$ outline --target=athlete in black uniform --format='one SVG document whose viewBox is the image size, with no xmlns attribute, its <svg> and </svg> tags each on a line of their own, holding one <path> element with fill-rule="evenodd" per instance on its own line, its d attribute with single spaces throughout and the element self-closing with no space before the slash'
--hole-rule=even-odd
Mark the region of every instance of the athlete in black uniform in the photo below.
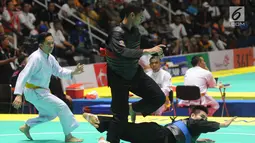
<svg viewBox="0 0 255 143">
<path fill-rule="evenodd" d="M 189 118 L 181 120 L 178 120 L 169 124 L 162 126 L 154 122 L 141 123 L 137 124 L 133 123 L 128 123 L 124 131 L 120 136 L 121 139 L 132 143 L 212 143 L 216 141 L 208 139 L 198 139 L 201 134 L 209 132 L 214 132 L 221 128 L 228 127 L 236 118 L 236 116 L 224 123 L 220 123 L 212 121 L 207 121 L 208 108 L 201 106 L 194 106 L 192 110 Z M 109 131 L 109 127 L 110 123 L 113 119 L 112 117 L 98 116 L 92 114 L 84 113 L 83 115 L 85 119 L 95 127 L 96 127 L 99 132 Z"/>
<path fill-rule="evenodd" d="M 166 47 L 163 45 L 159 45 L 154 47 L 150 49 L 140 49 L 140 35 L 139 31 L 137 27 L 142 21 L 143 9 L 139 3 L 135 1 L 131 1 L 133 2 L 128 3 L 123 12 L 125 16 L 121 24 L 113 29 L 106 41 L 106 52 L 107 70 L 108 84 L 111 89 L 112 99 L 111 108 L 113 115 L 113 119 L 110 124 L 108 133 L 107 140 L 112 143 L 119 143 L 119 136 L 123 131 L 128 121 L 129 109 L 134 122 L 135 113 L 138 112 L 145 116 L 150 114 L 155 111 L 165 103 L 165 98 L 164 94 L 156 83 L 148 76 L 144 73 L 143 69 L 139 66 L 138 61 L 140 57 L 144 54 L 153 54 L 162 52 L 162 47 Z M 132 107 L 128 105 L 129 91 L 133 92 L 133 93 L 143 98 L 139 102 L 132 104 Z"/>
</svg>

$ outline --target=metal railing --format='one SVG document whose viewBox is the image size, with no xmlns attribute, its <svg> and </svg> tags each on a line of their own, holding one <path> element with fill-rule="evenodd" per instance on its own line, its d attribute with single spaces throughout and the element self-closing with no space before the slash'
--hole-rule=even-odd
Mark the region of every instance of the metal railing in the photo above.
<svg viewBox="0 0 255 143">
<path fill-rule="evenodd" d="M 105 40 L 101 38 L 93 33 L 92 34 L 92 29 L 98 32 L 104 36 L 107 37 L 108 35 L 108 34 L 94 26 L 90 24 L 90 20 L 88 17 L 88 22 L 83 20 L 77 16 L 73 14 L 71 14 L 71 16 L 87 25 L 88 26 L 88 30 L 89 32 L 90 38 L 93 44 L 93 38 L 94 38 L 102 42 L 106 41 Z M 45 0 L 45 4 L 39 1 L 39 0 L 35 0 L 33 1 L 40 5 L 46 8 L 47 10 L 48 8 L 48 0 Z M 66 17 L 61 17 L 64 19 L 68 22 L 73 25 L 75 25 L 75 22 L 74 22 L 68 18 Z M 55 4 L 55 6 L 61 9 L 61 8 L 62 7 L 57 4 Z"/>
<path fill-rule="evenodd" d="M 176 13 L 172 11 L 171 6 L 170 0 L 168 3 L 168 7 L 167 7 L 159 2 L 157 1 L 155 1 L 155 5 L 156 4 L 161 7 L 165 10 L 168 11 L 169 21 L 170 23 L 172 20 L 171 14 L 176 15 Z"/>
</svg>

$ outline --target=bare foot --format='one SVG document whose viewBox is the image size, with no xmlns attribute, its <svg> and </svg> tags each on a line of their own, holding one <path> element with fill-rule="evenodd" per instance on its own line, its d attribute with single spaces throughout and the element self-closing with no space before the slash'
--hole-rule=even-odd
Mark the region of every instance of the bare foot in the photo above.
<svg viewBox="0 0 255 143">
<path fill-rule="evenodd" d="M 88 113 L 83 113 L 83 117 L 92 125 L 96 128 L 98 128 L 100 123 L 98 118 L 97 115 L 92 114 Z"/>
<path fill-rule="evenodd" d="M 104 137 L 100 137 L 98 141 L 98 143 L 111 143 L 107 141 L 106 141 Z"/>
<path fill-rule="evenodd" d="M 132 108 L 132 104 L 129 104 L 129 115 L 130 113 L 132 123 L 135 123 L 136 119 L 136 113 Z"/>
<path fill-rule="evenodd" d="M 75 137 L 71 136 L 70 137 L 65 139 L 65 143 L 66 142 L 72 143 L 71 142 L 73 143 L 74 142 L 83 142 L 83 139 L 79 139 Z"/>
<path fill-rule="evenodd" d="M 21 132 L 25 134 L 28 139 L 33 140 L 31 136 L 29 131 L 30 129 L 30 127 L 29 126 L 25 124 L 26 125 L 21 126 L 19 129 Z"/>
</svg>

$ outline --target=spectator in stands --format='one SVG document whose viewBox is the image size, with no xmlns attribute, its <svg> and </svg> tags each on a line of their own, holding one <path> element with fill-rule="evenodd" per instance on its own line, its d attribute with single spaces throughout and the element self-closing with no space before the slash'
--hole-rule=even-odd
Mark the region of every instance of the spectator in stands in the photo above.
<svg viewBox="0 0 255 143">
<path fill-rule="evenodd" d="M 196 35 L 194 28 L 195 30 L 195 24 L 193 16 L 189 14 L 185 13 L 181 14 L 183 15 L 182 19 L 182 23 L 184 26 L 187 33 L 187 35 L 190 39 L 195 33 Z"/>
<path fill-rule="evenodd" d="M 83 22 L 78 21 L 77 23 L 76 21 L 76 29 L 75 29 L 72 31 L 70 39 L 72 45 L 73 44 L 75 47 L 75 52 L 81 54 L 85 57 L 91 58 L 90 59 L 90 63 L 94 63 L 95 61 L 95 56 L 96 50 L 92 48 L 92 44 L 90 39 L 88 31 L 84 28 L 85 26 Z"/>
<path fill-rule="evenodd" d="M 198 14 L 198 0 L 191 0 L 191 6 L 190 4 L 186 10 L 187 13 L 195 16 Z"/>
<path fill-rule="evenodd" d="M 106 5 L 105 11 L 107 16 L 109 20 L 109 24 L 110 22 L 111 27 L 115 26 L 115 25 L 120 23 L 121 21 L 120 13 L 116 10 L 115 4 L 113 0 L 108 0 L 107 7 Z"/>
<path fill-rule="evenodd" d="M 235 24 L 234 26 L 230 20 L 229 16 L 229 12 L 227 11 L 226 10 L 223 16 L 224 17 L 223 20 L 224 32 L 227 36 L 232 35 L 235 28 Z"/>
<path fill-rule="evenodd" d="M 38 18 L 40 18 L 40 25 L 44 24 L 47 25 L 48 29 L 52 28 L 50 26 L 50 24 L 51 22 L 53 26 L 53 22 L 57 20 L 58 19 L 58 15 L 55 9 L 55 3 L 51 2 L 49 2 L 48 5 L 48 10 L 44 9 L 43 10 L 40 14 Z"/>
<path fill-rule="evenodd" d="M 213 51 L 225 50 L 226 44 L 227 43 L 225 43 L 221 40 L 219 39 L 219 35 L 216 31 L 215 33 L 212 33 L 212 40 L 209 40 L 209 42 Z"/>
<path fill-rule="evenodd" d="M 210 6 L 208 3 L 209 2 L 204 2 L 201 9 L 196 17 L 197 27 L 196 31 L 200 31 L 200 34 L 210 34 L 209 29 L 210 31 L 210 27 L 212 23 L 212 18 L 210 12 L 208 10 Z"/>
<path fill-rule="evenodd" d="M 190 53 L 197 53 L 202 51 L 202 49 L 198 44 L 197 38 L 195 36 L 191 38 L 190 37 L 191 49 Z"/>
<path fill-rule="evenodd" d="M 1 46 L 0 49 L 0 79 L 0 84 L 6 84 L 10 83 L 10 81 L 12 74 L 14 71 L 14 63 L 17 58 L 15 54 L 15 50 L 14 52 L 12 48 L 11 50 L 9 47 L 9 40 L 8 36 L 4 36 L 0 37 Z"/>
<path fill-rule="evenodd" d="M 170 108 L 169 93 L 171 90 L 172 83 L 171 82 L 171 77 L 170 73 L 162 69 L 161 70 L 161 66 L 160 57 L 158 56 L 154 56 L 150 58 L 150 66 L 152 70 L 148 72 L 147 71 L 147 75 L 153 79 L 158 85 L 164 93 L 166 97 L 166 100 L 165 104 L 160 107 L 154 114 L 157 115 L 162 115 L 163 112 L 167 110 L 167 108 Z"/>
<path fill-rule="evenodd" d="M 237 30 L 238 33 L 237 48 L 243 48 L 253 46 L 255 45 L 255 37 L 250 35 L 252 34 L 252 30 L 251 27 L 247 24 L 245 25 L 238 26 L 240 27 Z"/>
<path fill-rule="evenodd" d="M 165 38 L 162 39 L 162 44 L 166 45 L 166 48 L 163 49 L 165 57 L 166 56 L 171 56 L 172 55 L 172 51 L 176 45 L 175 42 L 176 44 L 176 39 L 169 39 L 169 40 Z"/>
<path fill-rule="evenodd" d="M 97 23 L 99 19 L 99 16 L 95 10 L 93 10 L 92 5 L 91 3 L 84 2 L 83 4 L 82 2 L 82 6 L 81 10 L 82 10 L 80 14 L 81 19 L 87 22 L 88 22 L 89 19 L 89 23 L 94 26 L 97 26 Z"/>
<path fill-rule="evenodd" d="M 4 28 L 1 22 L 0 25 L 0 36 L 4 36 L 4 32 L 5 34 L 4 29 Z"/>
<path fill-rule="evenodd" d="M 63 28 L 61 22 L 62 21 L 56 20 L 58 21 L 54 21 L 54 27 L 53 27 L 47 31 L 50 33 L 51 33 L 54 39 L 54 43 L 56 48 L 57 57 L 64 58 L 66 60 L 67 60 L 68 65 L 71 66 L 76 65 L 74 58 L 75 47 L 67 41 L 63 35 Z"/>
<path fill-rule="evenodd" d="M 74 6 L 74 1 L 72 0 L 68 0 L 67 3 L 62 6 L 58 14 L 60 20 L 62 20 L 64 18 L 70 18 L 72 14 L 73 14 L 77 11 L 76 10 Z"/>
<path fill-rule="evenodd" d="M 184 85 L 191 86 L 196 86 L 200 88 L 201 98 L 197 100 L 193 100 L 189 101 L 185 100 L 181 100 L 179 103 L 179 106 L 183 106 L 198 105 L 200 104 L 204 106 L 209 108 L 208 111 L 208 115 L 211 116 L 219 109 L 219 105 L 217 101 L 207 94 L 208 87 L 209 88 L 213 88 L 216 86 L 216 82 L 212 74 L 207 67 L 205 62 L 203 58 L 198 56 L 193 56 L 195 57 L 192 57 L 191 63 L 193 67 L 186 71 L 186 73 L 184 79 Z"/>
<path fill-rule="evenodd" d="M 173 30 L 172 34 L 173 34 L 174 37 L 178 39 L 182 39 L 183 37 L 187 36 L 187 34 L 186 30 L 184 26 L 181 22 L 181 16 L 179 15 L 177 15 L 174 17 L 175 21 L 174 23 L 170 24 L 170 26 Z"/>
<path fill-rule="evenodd" d="M 21 25 L 21 30 L 23 34 L 23 36 L 29 36 L 31 31 L 35 29 L 34 23 L 36 20 L 36 19 L 33 13 L 30 13 L 30 11 L 31 5 L 27 3 L 24 3 L 22 7 L 23 7 L 23 11 L 19 14 L 19 18 Z"/>
<path fill-rule="evenodd" d="M 221 15 L 221 13 L 218 6 L 216 5 L 215 0 L 211 0 L 210 5 L 208 10 L 211 14 L 212 19 L 215 21 L 217 21 Z"/>
<path fill-rule="evenodd" d="M 157 27 L 158 31 L 161 36 L 169 38 L 173 37 L 173 33 L 172 35 L 174 29 L 172 29 L 172 26 L 171 28 L 166 19 L 167 18 L 162 18 L 161 21 Z"/>
<path fill-rule="evenodd" d="M 62 24 L 65 30 L 65 31 L 70 32 L 73 27 L 73 25 L 67 20 L 65 19 L 74 20 L 73 16 L 71 15 L 75 15 L 76 11 L 77 13 L 76 8 L 74 4 L 74 1 L 72 0 L 68 0 L 67 3 L 62 6 L 58 14 L 59 19 L 62 21 Z"/>
<path fill-rule="evenodd" d="M 199 46 L 202 47 L 202 50 L 208 52 L 208 51 L 212 51 L 212 47 L 210 42 L 209 41 L 209 35 L 207 34 L 203 34 L 202 38 L 199 43 Z"/>
<path fill-rule="evenodd" d="M 3 12 L 2 16 L 3 14 L 3 19 L 5 23 L 3 23 L 5 31 L 5 34 L 11 34 L 13 29 L 18 30 L 19 32 L 20 28 L 20 24 L 18 16 L 16 15 L 14 11 L 15 7 L 13 1 L 9 0 L 7 0 L 6 3 L 6 10 L 5 8 Z"/>
<path fill-rule="evenodd" d="M 191 49 L 191 46 L 189 38 L 186 37 L 185 36 L 180 44 L 181 48 L 181 54 L 186 54 L 190 53 Z"/>
</svg>

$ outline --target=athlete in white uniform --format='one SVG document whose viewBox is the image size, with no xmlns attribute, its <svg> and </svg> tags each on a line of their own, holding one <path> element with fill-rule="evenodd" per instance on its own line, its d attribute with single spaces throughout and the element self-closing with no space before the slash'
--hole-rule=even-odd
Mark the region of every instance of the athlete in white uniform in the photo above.
<svg viewBox="0 0 255 143">
<path fill-rule="evenodd" d="M 155 113 L 155 115 L 162 115 L 162 114 L 166 109 L 170 107 L 170 102 L 168 97 L 171 90 L 171 84 L 172 86 L 171 79 L 171 74 L 166 71 L 162 69 L 161 70 L 160 58 L 158 56 L 154 56 L 152 57 L 151 57 L 149 61 L 150 61 L 150 66 L 152 70 L 148 72 L 147 71 L 147 75 L 151 77 L 159 86 L 164 93 L 166 97 L 166 103 L 159 108 Z"/>
<path fill-rule="evenodd" d="M 26 135 L 28 139 L 32 140 L 29 130 L 33 127 L 39 124 L 50 121 L 58 117 L 59 117 L 65 136 L 65 142 L 81 142 L 84 140 L 76 138 L 72 136 L 71 132 L 79 126 L 79 125 L 74 116 L 67 105 L 61 100 L 55 96 L 50 93 L 49 87 L 50 79 L 52 75 L 62 78 L 71 79 L 73 75 L 79 74 L 83 72 L 83 65 L 78 64 L 75 70 L 73 71 L 61 67 L 56 60 L 50 53 L 53 51 L 54 45 L 53 36 L 49 33 L 42 33 L 39 37 L 39 42 L 40 46 L 37 51 L 36 51 L 29 56 L 27 64 L 18 77 L 14 93 L 17 95 L 12 105 L 17 109 L 21 107 L 22 103 L 22 96 L 24 92 L 25 99 L 34 105 L 39 112 L 39 116 L 28 120 L 25 125 L 20 127 L 20 131 Z"/>
<path fill-rule="evenodd" d="M 194 66 L 188 70 L 187 71 L 184 78 L 184 85 L 194 85 L 199 87 L 200 88 L 201 98 L 197 100 L 187 101 L 182 100 L 179 102 L 179 106 L 199 105 L 200 104 L 210 108 L 208 108 L 208 115 L 211 116 L 219 109 L 219 105 L 217 101 L 207 94 L 208 87 L 209 88 L 213 88 L 216 86 L 216 82 L 212 74 L 208 69 L 204 60 L 202 57 L 194 56 L 192 59 L 191 64 Z"/>
</svg>

